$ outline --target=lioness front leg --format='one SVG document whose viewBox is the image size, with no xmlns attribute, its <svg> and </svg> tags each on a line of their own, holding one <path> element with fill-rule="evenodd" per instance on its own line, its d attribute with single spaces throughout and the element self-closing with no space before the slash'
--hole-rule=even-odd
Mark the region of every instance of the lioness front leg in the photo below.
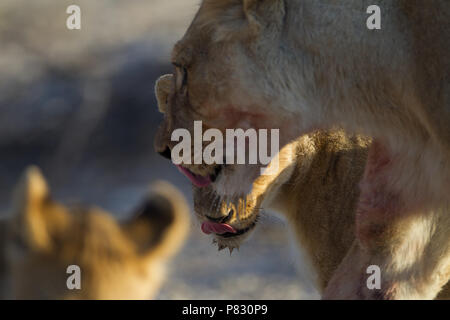
<svg viewBox="0 0 450 320">
<path fill-rule="evenodd" d="M 449 278 L 450 266 L 448 258 L 449 254 L 448 245 L 444 249 L 430 242 L 420 254 L 414 250 L 418 243 L 403 243 L 401 252 L 392 253 L 387 250 L 377 253 L 371 252 L 356 240 L 331 279 L 323 295 L 323 299 L 435 299 L 450 299 L 448 285 L 443 288 Z M 368 281 L 371 274 L 369 267 L 374 265 L 380 267 L 380 288 L 369 288 Z M 411 256 L 416 254 L 420 257 L 415 259 Z M 446 256 L 443 260 L 441 255 Z"/>
<path fill-rule="evenodd" d="M 433 208 L 422 201 L 420 195 L 413 199 L 407 193 L 395 188 L 396 174 L 409 168 L 404 168 L 396 155 L 389 152 L 385 145 L 375 141 L 371 147 L 363 179 L 361 183 L 361 190 L 356 219 L 356 240 L 328 284 L 324 295 L 324 299 L 434 299 L 450 277 L 450 249 L 448 233 L 450 229 L 450 220 L 447 207 L 441 208 Z M 367 268 L 373 265 L 380 267 L 380 288 L 368 289 L 367 280 L 370 275 Z"/>
</svg>

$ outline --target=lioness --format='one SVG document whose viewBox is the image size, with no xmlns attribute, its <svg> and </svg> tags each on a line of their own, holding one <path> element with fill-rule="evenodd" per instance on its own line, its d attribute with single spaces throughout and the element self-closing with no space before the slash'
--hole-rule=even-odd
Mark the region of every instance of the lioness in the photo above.
<svg viewBox="0 0 450 320">
<path fill-rule="evenodd" d="M 165 276 L 165 264 L 172 255 L 177 252 L 185 237 L 188 226 L 188 208 L 183 196 L 173 187 L 167 183 L 161 182 L 154 185 L 148 199 L 136 209 L 136 213 L 132 218 L 119 223 L 109 214 L 98 208 L 78 207 L 66 207 L 52 200 L 45 180 L 37 167 L 29 167 L 20 181 L 15 192 L 12 215 L 8 219 L 0 221 L 0 273 L 1 286 L 6 298 L 27 299 L 148 299 L 156 294 Z M 81 273 L 81 288 L 69 289 L 67 283 L 70 273 L 66 272 L 71 265 L 79 266 Z"/>
<path fill-rule="evenodd" d="M 316 274 L 315 282 L 319 293 L 323 293 L 331 277 L 350 249 L 355 244 L 355 210 L 359 194 L 358 183 L 363 173 L 369 145 L 369 139 L 356 136 L 349 136 L 341 131 L 319 132 L 304 136 L 285 146 L 280 152 L 277 159 L 280 163 L 277 174 L 270 176 L 261 175 L 255 181 L 249 194 L 224 199 L 216 192 L 214 184 L 201 188 L 194 186 L 194 205 L 195 211 L 205 233 L 211 234 L 220 251 L 227 247 L 232 252 L 234 248 L 238 248 L 252 232 L 255 228 L 262 210 L 269 209 L 281 213 L 285 218 L 300 248 L 306 252 L 309 262 Z M 448 284 L 439 294 L 438 299 L 450 299 L 450 285 Z M 228 174 L 232 174 L 232 169 L 227 169 Z M 366 280 L 371 276 L 367 273 Z"/>
<path fill-rule="evenodd" d="M 175 67 L 172 93 L 168 94 L 167 109 L 171 119 L 168 129 L 200 119 L 206 127 L 214 127 L 223 131 L 227 128 L 280 128 L 280 144 L 285 145 L 303 134 L 337 125 L 349 132 L 357 132 L 374 138 L 361 184 L 361 192 L 356 215 L 356 244 L 343 261 L 325 291 L 324 298 L 382 298 L 387 299 L 434 298 L 450 277 L 450 219 L 448 195 L 450 188 L 450 53 L 450 2 L 446 0 L 378 0 L 382 18 L 382 30 L 370 30 L 366 27 L 367 9 L 374 1 L 294 0 L 204 0 L 185 35 L 174 47 L 172 61 Z M 248 193 L 259 172 L 259 166 L 248 165 L 245 170 L 236 171 L 236 179 L 217 180 L 219 192 Z M 364 280 L 368 265 L 378 265 L 382 272 L 382 293 L 368 289 Z M 214 173 L 215 168 L 186 166 L 192 173 L 204 178 Z M 173 144 L 168 138 L 159 140 L 156 150 L 166 154 Z"/>
</svg>

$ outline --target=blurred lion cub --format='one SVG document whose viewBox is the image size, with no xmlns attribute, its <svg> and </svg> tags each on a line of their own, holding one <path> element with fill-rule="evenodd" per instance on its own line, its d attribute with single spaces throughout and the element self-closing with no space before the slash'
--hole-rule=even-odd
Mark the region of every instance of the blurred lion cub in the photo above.
<svg viewBox="0 0 450 320">
<path fill-rule="evenodd" d="M 39 169 L 30 166 L 25 172 L 15 191 L 12 214 L 9 219 L 0 221 L 0 282 L 6 298 L 31 299 L 145 299 L 153 297 L 157 292 L 164 278 L 165 262 L 178 251 L 187 233 L 188 225 L 188 207 L 184 198 L 175 188 L 167 183 L 161 182 L 154 185 L 150 194 L 131 219 L 121 222 L 116 221 L 112 216 L 100 209 L 82 207 L 68 208 L 52 200 L 46 182 Z M 70 274 L 65 272 L 70 265 L 80 266 L 81 276 L 81 289 L 69 290 L 66 283 Z"/>
</svg>

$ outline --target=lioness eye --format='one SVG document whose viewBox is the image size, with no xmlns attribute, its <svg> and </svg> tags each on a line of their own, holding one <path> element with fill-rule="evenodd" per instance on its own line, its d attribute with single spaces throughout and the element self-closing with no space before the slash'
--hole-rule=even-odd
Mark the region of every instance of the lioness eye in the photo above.
<svg viewBox="0 0 450 320">
<path fill-rule="evenodd" d="M 186 68 L 179 65 L 175 65 L 176 69 L 176 86 L 177 90 L 181 90 L 187 83 L 187 72 Z"/>
</svg>

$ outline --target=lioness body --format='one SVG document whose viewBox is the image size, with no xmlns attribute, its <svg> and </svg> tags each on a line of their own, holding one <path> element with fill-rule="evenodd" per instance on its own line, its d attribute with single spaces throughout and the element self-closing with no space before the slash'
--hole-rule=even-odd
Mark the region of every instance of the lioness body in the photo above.
<svg viewBox="0 0 450 320">
<path fill-rule="evenodd" d="M 353 246 L 358 246 L 355 236 L 355 216 L 359 193 L 358 185 L 364 170 L 369 144 L 368 140 L 360 137 L 348 136 L 341 132 L 325 133 L 315 134 L 307 138 L 300 139 L 296 146 L 298 151 L 294 157 L 295 168 L 288 179 L 276 189 L 269 190 L 277 196 L 268 194 L 264 196 L 271 200 L 265 205 L 275 210 L 285 216 L 297 239 L 298 245 L 306 251 L 317 275 L 317 285 L 319 292 L 323 293 L 333 275 Z M 450 299 L 450 282 L 439 293 L 436 299 Z M 369 272 L 364 279 L 369 279 Z M 305 139 L 310 140 L 305 145 Z M 383 290 L 377 291 L 382 294 Z"/>
<path fill-rule="evenodd" d="M 336 270 L 355 243 L 355 218 L 359 192 L 358 184 L 364 172 L 370 140 L 359 136 L 350 136 L 341 131 L 319 132 L 301 137 L 283 148 L 278 156 L 281 166 L 274 176 L 261 176 L 256 179 L 249 194 L 224 199 L 219 196 L 213 185 L 207 188 L 194 188 L 194 201 L 195 211 L 200 221 L 216 220 L 229 215 L 230 209 L 234 211 L 233 216 L 227 219 L 227 223 L 239 230 L 253 224 L 262 210 L 271 209 L 283 215 L 296 240 L 296 244 L 307 255 L 308 263 L 312 266 L 316 276 L 315 280 L 318 291 L 322 294 Z M 231 236 L 224 237 L 215 233 L 214 240 L 220 249 L 227 247 L 231 249 L 239 247 L 247 235 Z M 450 286 L 440 293 L 439 298 L 450 298 Z M 371 275 L 367 274 L 366 279 Z"/>
<path fill-rule="evenodd" d="M 381 9 L 381 30 L 370 30 L 366 27 L 367 9 L 374 1 L 292 0 L 204 0 L 189 29 L 174 49 L 172 59 L 177 68 L 173 87 L 175 92 L 168 98 L 168 109 L 177 114 L 177 123 L 195 118 L 209 127 L 225 128 L 280 128 L 280 143 L 284 145 L 310 131 L 339 125 L 349 132 L 361 133 L 374 138 L 361 184 L 361 192 L 356 214 L 356 235 L 358 242 L 336 273 L 325 294 L 325 298 L 434 298 L 450 277 L 450 219 L 448 195 L 450 188 L 450 55 L 450 2 L 446 0 L 422 0 L 376 1 Z M 381 294 L 368 290 L 363 280 L 368 265 L 380 265 L 384 290 Z M 251 189 L 258 167 L 248 166 L 246 177 L 238 184 L 217 189 L 243 193 Z M 200 175 L 208 170 L 191 168 Z"/>
</svg>

